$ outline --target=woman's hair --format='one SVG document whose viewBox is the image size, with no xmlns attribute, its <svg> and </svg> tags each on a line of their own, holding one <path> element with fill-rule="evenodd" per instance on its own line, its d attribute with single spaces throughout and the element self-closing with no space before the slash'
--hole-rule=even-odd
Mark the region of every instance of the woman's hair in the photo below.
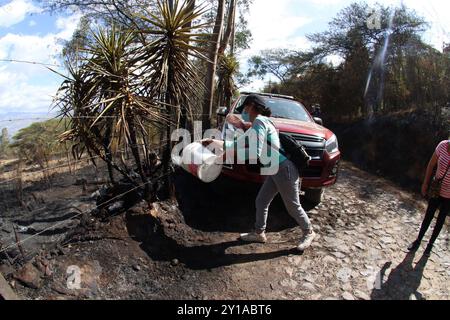
<svg viewBox="0 0 450 320">
<path fill-rule="evenodd" d="M 270 117 L 272 112 L 271 111 L 270 109 L 264 106 L 257 104 L 254 103 L 253 105 L 256 111 L 257 112 L 262 115 L 268 117 Z"/>
</svg>

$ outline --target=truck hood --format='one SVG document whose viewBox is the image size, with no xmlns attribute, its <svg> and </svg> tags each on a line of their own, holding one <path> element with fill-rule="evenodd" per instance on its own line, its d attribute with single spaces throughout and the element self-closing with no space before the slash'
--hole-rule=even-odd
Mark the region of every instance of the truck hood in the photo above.
<svg viewBox="0 0 450 320">
<path fill-rule="evenodd" d="M 278 118 L 270 118 L 273 122 L 275 126 L 279 131 L 284 132 L 296 133 L 300 134 L 313 135 L 321 137 L 327 140 L 334 134 L 328 129 L 313 122 L 307 122 L 303 121 L 286 119 Z"/>
</svg>

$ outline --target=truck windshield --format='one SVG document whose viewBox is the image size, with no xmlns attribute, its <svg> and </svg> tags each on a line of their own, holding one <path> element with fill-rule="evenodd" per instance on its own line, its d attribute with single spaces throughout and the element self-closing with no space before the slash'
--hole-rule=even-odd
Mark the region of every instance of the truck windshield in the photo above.
<svg viewBox="0 0 450 320">
<path fill-rule="evenodd" d="M 298 102 L 290 100 L 285 99 L 273 98 L 264 97 L 267 105 L 270 109 L 272 113 L 271 117 L 276 118 L 280 118 L 310 122 L 312 121 L 304 106 Z M 241 96 L 237 106 L 234 111 L 234 114 L 241 114 L 243 108 L 242 104 L 246 96 Z"/>
</svg>

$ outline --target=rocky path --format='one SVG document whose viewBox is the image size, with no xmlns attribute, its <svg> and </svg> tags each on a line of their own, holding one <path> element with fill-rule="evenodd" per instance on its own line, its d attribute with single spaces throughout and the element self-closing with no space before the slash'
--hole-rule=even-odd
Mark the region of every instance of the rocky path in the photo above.
<svg viewBox="0 0 450 320">
<path fill-rule="evenodd" d="M 322 204 L 315 208 L 307 208 L 319 236 L 311 248 L 301 254 L 293 250 L 300 235 L 298 229 L 284 211 L 281 203 L 274 203 L 269 214 L 268 244 L 246 244 L 236 241 L 239 232 L 243 232 L 252 225 L 254 190 L 235 197 L 214 199 L 208 206 L 191 208 L 190 216 L 182 217 L 174 203 L 165 203 L 155 206 L 151 213 L 160 219 L 163 228 L 157 228 L 149 218 L 149 210 L 143 205 L 130 210 L 124 215 L 118 216 L 101 226 L 103 235 L 108 234 L 109 238 L 71 244 L 57 256 L 44 257 L 40 267 L 35 263 L 33 272 L 24 271 L 25 275 L 39 277 L 38 289 L 27 288 L 10 276 L 10 281 L 19 293 L 26 298 L 55 299 L 89 298 L 150 299 L 410 299 L 450 299 L 450 262 L 448 224 L 441 234 L 429 259 L 422 256 L 425 242 L 416 254 L 407 254 L 406 247 L 416 236 L 425 208 L 425 202 L 416 195 L 401 190 L 389 182 L 359 170 L 348 163 L 343 163 L 338 184 L 326 190 Z M 73 265 L 81 270 L 81 289 L 67 288 L 68 281 Z M 194 190 L 205 197 L 211 196 L 199 187 Z"/>
</svg>

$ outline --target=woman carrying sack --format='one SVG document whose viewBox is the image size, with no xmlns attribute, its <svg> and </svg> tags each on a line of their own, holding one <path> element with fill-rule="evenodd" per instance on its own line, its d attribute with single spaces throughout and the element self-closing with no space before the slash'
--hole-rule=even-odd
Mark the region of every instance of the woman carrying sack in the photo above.
<svg viewBox="0 0 450 320">
<path fill-rule="evenodd" d="M 409 251 L 416 251 L 420 245 L 421 242 L 434 217 L 437 210 L 439 209 L 439 214 L 432 235 L 424 253 L 425 256 L 430 256 L 434 243 L 439 235 L 442 228 L 445 223 L 446 217 L 450 211 L 450 140 L 445 140 L 438 145 L 432 157 L 429 162 L 426 172 L 425 178 L 422 187 L 422 195 L 428 198 L 428 207 L 417 238 L 408 248 Z M 431 179 L 432 173 L 436 165 L 437 165 L 436 173 L 433 179 Z"/>
</svg>

